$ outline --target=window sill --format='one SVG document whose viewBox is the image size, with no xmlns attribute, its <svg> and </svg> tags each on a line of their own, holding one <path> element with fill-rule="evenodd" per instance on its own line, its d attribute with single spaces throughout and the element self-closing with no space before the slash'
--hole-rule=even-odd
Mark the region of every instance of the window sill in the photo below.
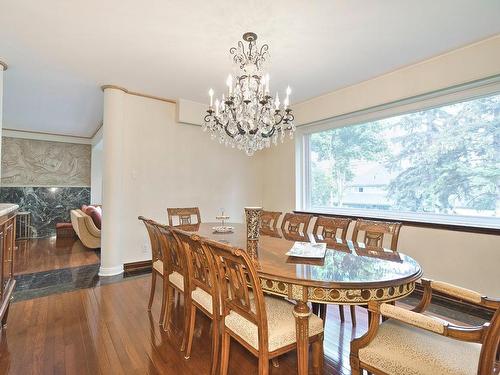
<svg viewBox="0 0 500 375">
<path fill-rule="evenodd" d="M 307 210 L 296 210 L 295 213 L 307 213 L 316 215 L 344 217 L 353 219 L 357 218 L 371 220 L 388 220 L 401 222 L 404 225 L 409 226 L 429 228 L 465 232 L 487 234 L 496 235 L 500 235 L 500 224 L 492 223 L 487 218 L 465 217 L 456 217 L 450 218 L 445 215 L 435 215 L 389 212 L 371 212 L 368 210 L 342 209 L 315 208 Z"/>
</svg>

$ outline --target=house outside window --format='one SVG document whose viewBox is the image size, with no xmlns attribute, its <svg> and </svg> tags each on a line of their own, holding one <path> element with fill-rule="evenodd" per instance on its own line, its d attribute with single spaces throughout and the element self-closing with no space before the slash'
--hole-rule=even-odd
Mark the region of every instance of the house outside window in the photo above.
<svg viewBox="0 0 500 375">
<path fill-rule="evenodd" d="M 305 184 L 306 194 L 304 208 L 311 211 L 394 218 L 415 218 L 420 221 L 452 222 L 468 223 L 496 227 L 500 227 L 500 93 L 490 95 L 380 119 L 342 127 L 333 127 L 305 134 Z"/>
</svg>

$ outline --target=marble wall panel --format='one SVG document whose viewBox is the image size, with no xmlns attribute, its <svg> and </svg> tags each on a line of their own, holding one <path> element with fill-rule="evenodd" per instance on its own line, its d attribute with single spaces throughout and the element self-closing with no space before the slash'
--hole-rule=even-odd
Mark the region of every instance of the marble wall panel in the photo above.
<svg viewBox="0 0 500 375">
<path fill-rule="evenodd" d="M 91 145 L 79 144 L 7 137 L 2 137 L 2 154 L 1 185 L 13 187 L 30 186 L 52 186 L 56 187 L 73 186 L 90 186 Z"/>
<path fill-rule="evenodd" d="M 81 207 L 81 205 L 90 203 L 90 187 L 0 187 L 0 202 L 6 202 L 18 204 L 20 207 L 20 211 L 26 211 L 31 213 L 31 227 L 32 237 L 47 237 L 55 234 L 55 225 L 59 222 L 70 222 L 70 210 Z"/>
</svg>

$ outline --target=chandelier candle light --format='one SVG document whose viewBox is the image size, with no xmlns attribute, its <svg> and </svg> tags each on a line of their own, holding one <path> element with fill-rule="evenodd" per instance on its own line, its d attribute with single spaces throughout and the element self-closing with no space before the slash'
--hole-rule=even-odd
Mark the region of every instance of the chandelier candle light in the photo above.
<svg viewBox="0 0 500 375">
<path fill-rule="evenodd" d="M 267 44 L 262 45 L 259 50 L 256 44 L 257 34 L 250 32 L 243 34 L 243 40 L 249 44 L 246 48 L 242 41 L 238 41 L 238 46 L 230 49 L 233 61 L 239 69 L 239 74 L 234 78 L 230 74 L 226 80 L 227 90 L 227 97 L 223 93 L 220 101 L 217 97 L 214 102 L 214 89 L 209 89 L 210 104 L 204 119 L 203 131 L 210 131 L 212 139 L 218 139 L 220 143 L 243 150 L 250 156 L 257 151 L 270 146 L 272 142 L 275 146 L 279 139 L 283 142 L 287 132 L 292 139 L 295 128 L 293 123 L 294 117 L 289 107 L 291 90 L 288 85 L 284 102 L 280 102 L 278 92 L 274 98 L 270 95 L 269 73 L 264 74 L 262 70 L 269 48 Z"/>
</svg>

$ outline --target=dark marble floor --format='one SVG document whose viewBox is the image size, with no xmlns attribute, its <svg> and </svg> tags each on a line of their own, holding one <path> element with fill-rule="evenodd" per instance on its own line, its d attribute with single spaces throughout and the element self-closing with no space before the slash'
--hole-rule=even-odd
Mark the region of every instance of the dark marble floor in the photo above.
<svg viewBox="0 0 500 375">
<path fill-rule="evenodd" d="M 93 264 L 84 266 L 46 271 L 19 275 L 15 277 L 16 281 L 16 287 L 14 293 L 14 301 L 18 301 L 41 297 L 53 294 L 71 291 L 79 289 L 92 288 L 133 278 L 139 277 L 144 275 L 144 273 L 127 273 L 120 275 L 108 277 L 99 277 L 98 273 L 99 269 L 99 264 Z"/>
</svg>

